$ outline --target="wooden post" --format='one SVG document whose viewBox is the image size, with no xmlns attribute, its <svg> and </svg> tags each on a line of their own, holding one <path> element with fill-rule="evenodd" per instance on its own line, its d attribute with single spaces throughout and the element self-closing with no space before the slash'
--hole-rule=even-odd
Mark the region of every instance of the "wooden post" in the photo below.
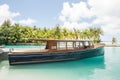
<svg viewBox="0 0 120 80">
<path fill-rule="evenodd" d="M 48 42 L 47 40 L 46 44 L 46 48 L 44 49 L 48 49 L 48 45 L 49 47 Z"/>
<path fill-rule="evenodd" d="M 58 42 L 56 42 L 56 51 L 58 48 Z"/>
<path fill-rule="evenodd" d="M 79 50 L 80 48 L 81 44 L 80 46 L 80 40 L 79 43 Z"/>
<path fill-rule="evenodd" d="M 89 47 L 90 49 L 91 46 L 90 41 L 88 41 Z"/>
<path fill-rule="evenodd" d="M 67 49 L 67 41 L 66 43 L 66 51 Z"/>
<path fill-rule="evenodd" d="M 74 48 L 74 42 L 72 40 L 73 46 L 73 50 Z"/>
<path fill-rule="evenodd" d="M 74 42 L 75 44 L 75 49 L 76 47 L 76 42 Z"/>
<path fill-rule="evenodd" d="M 85 48 L 85 41 L 82 41 L 83 48 Z"/>
</svg>

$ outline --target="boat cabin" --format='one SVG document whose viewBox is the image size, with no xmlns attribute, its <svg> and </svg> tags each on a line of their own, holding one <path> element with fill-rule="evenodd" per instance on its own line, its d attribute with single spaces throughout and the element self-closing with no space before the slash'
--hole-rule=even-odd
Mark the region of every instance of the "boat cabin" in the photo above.
<svg viewBox="0 0 120 80">
<path fill-rule="evenodd" d="M 82 49 L 93 48 L 94 46 L 92 41 L 88 40 L 61 40 L 47 39 L 32 39 L 30 40 L 40 41 L 44 42 L 46 45 L 45 49 L 52 50 L 63 50 L 76 49 Z"/>
</svg>

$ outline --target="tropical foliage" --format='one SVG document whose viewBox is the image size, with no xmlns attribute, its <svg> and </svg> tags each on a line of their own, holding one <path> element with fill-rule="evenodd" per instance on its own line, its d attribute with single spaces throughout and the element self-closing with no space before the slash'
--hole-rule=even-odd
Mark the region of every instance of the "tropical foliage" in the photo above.
<svg viewBox="0 0 120 80">
<path fill-rule="evenodd" d="M 112 40 L 112 44 L 115 44 L 117 42 L 115 37 L 113 37 Z"/>
<path fill-rule="evenodd" d="M 27 26 L 25 26 L 18 24 L 11 25 L 9 21 L 5 21 L 3 24 L 3 25 L 0 26 L 0 44 L 9 44 L 24 43 L 28 43 L 35 42 L 27 39 L 30 38 L 42 38 L 57 39 L 78 39 L 87 40 L 85 39 L 93 40 L 95 42 L 100 42 L 100 35 L 104 34 L 103 33 L 102 29 L 99 27 L 90 27 L 86 29 L 82 30 L 76 29 L 71 30 L 69 29 L 60 27 L 60 26 L 61 25 L 57 24 L 52 28 L 45 28 L 47 27 L 42 28 L 34 26 L 33 27 Z"/>
</svg>

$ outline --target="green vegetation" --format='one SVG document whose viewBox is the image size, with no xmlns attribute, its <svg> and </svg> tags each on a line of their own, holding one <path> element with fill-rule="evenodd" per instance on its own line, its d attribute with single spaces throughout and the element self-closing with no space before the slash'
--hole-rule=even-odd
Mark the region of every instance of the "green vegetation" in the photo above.
<svg viewBox="0 0 120 80">
<path fill-rule="evenodd" d="M 113 37 L 112 40 L 112 44 L 115 44 L 117 42 L 115 37 Z"/>
<path fill-rule="evenodd" d="M 100 42 L 100 35 L 104 34 L 103 33 L 102 29 L 99 27 L 90 27 L 86 29 L 82 30 L 76 29 L 71 30 L 66 28 L 61 28 L 59 24 L 55 25 L 53 28 L 49 28 L 43 27 L 45 28 L 40 28 L 35 26 L 31 27 L 29 26 L 25 26 L 18 24 L 11 25 L 10 21 L 8 20 L 4 22 L 3 25 L 0 26 L 0 44 L 9 44 L 24 43 L 30 43 L 35 41 L 30 41 L 25 38 L 43 38 L 58 39 L 77 39 L 79 38 L 83 40 L 87 39 L 92 40 L 97 43 L 98 42 Z"/>
</svg>

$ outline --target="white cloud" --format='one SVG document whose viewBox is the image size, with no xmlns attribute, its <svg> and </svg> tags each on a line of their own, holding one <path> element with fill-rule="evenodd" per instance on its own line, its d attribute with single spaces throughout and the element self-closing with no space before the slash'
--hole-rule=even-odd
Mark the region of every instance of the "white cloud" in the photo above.
<svg viewBox="0 0 120 80">
<path fill-rule="evenodd" d="M 76 22 L 81 20 L 81 18 L 89 18 L 93 16 L 93 14 L 91 10 L 87 8 L 87 4 L 84 2 L 76 3 L 72 3 L 71 6 L 68 2 L 64 2 L 66 3 L 63 3 L 63 9 L 62 9 L 60 17 L 59 17 L 61 21 L 66 21 L 67 20 L 72 22 Z"/>
<path fill-rule="evenodd" d="M 30 18 L 26 19 L 27 20 L 24 19 L 17 22 L 24 25 L 30 25 L 36 22 L 36 21 Z"/>
<path fill-rule="evenodd" d="M 70 29 L 74 29 L 72 28 L 79 29 L 77 28 L 83 29 L 87 28 L 87 27 L 89 24 L 85 22 L 81 23 L 73 22 L 66 22 L 68 21 L 64 22 L 63 28 L 64 27 L 68 27 Z"/>
<path fill-rule="evenodd" d="M 116 34 L 120 33 L 120 26 L 119 28 L 120 24 L 120 0 L 88 0 L 87 2 L 71 3 L 71 4 L 67 2 L 63 3 L 63 8 L 59 17 L 59 19 L 64 23 L 64 27 L 66 24 L 66 27 L 71 27 L 71 28 L 76 26 L 77 27 L 80 29 L 84 27 L 82 26 L 87 27 L 93 25 L 101 25 L 101 26 L 105 32 L 105 34 L 111 34 L 111 38 L 112 37 Z M 91 20 L 93 21 L 89 22 L 86 20 L 82 20 L 85 19 L 91 19 L 93 16 L 97 18 Z"/>
<path fill-rule="evenodd" d="M 20 13 L 18 12 L 14 12 L 10 11 L 10 9 L 8 5 L 6 4 L 2 4 L 4 5 L 0 5 L 0 25 L 6 20 L 8 19 L 13 23 L 11 24 L 18 23 L 26 25 L 30 25 L 36 22 L 36 21 L 30 18 L 29 18 L 25 20 L 25 19 L 17 21 L 16 21 L 13 19 L 20 15 Z"/>
<path fill-rule="evenodd" d="M 116 35 L 120 33 L 120 0 L 96 0 L 98 1 L 94 0 L 89 0 L 88 3 L 92 8 L 91 9 L 97 18 L 93 21 L 93 24 L 101 24 L 103 29 L 105 32 L 105 34 L 110 34 L 111 37 L 115 36 L 116 37 L 120 37 L 118 36 L 116 36 Z M 106 35 L 105 37 L 107 37 Z"/>
<path fill-rule="evenodd" d="M 14 17 L 19 16 L 21 14 L 18 12 L 12 12 L 9 10 L 9 6 L 6 4 L 2 4 L 4 5 L 0 5 L 0 26 L 3 22 L 4 21 L 7 19 L 10 19 L 12 21 Z"/>
<path fill-rule="evenodd" d="M 78 28 L 83 29 L 90 25 L 91 24 L 89 24 L 86 22 L 82 22 L 82 19 L 90 18 L 94 16 L 94 15 L 91 9 L 88 8 L 86 3 L 84 2 L 75 3 L 69 4 L 68 2 L 64 2 L 66 3 L 63 3 L 63 10 L 62 8 L 61 15 L 60 14 L 59 18 L 64 24 L 63 25 L 63 27 L 68 27 L 72 29 L 74 28 Z"/>
</svg>

